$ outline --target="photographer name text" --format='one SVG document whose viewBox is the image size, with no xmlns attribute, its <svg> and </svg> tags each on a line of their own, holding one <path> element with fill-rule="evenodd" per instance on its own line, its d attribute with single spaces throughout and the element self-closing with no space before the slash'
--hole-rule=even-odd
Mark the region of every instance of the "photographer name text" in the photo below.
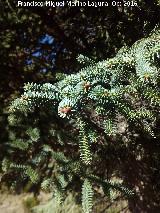
<svg viewBox="0 0 160 213">
<path fill-rule="evenodd" d="M 17 1 L 17 7 L 62 7 L 66 6 L 71 7 L 103 7 L 114 6 L 120 7 L 122 6 L 127 7 L 131 7 L 138 6 L 138 5 L 137 1 L 126 1 L 124 0 L 123 2 L 113 1 L 96 1 L 98 2 L 92 1 L 88 1 L 84 2 L 80 1 L 46 1 L 40 2 L 42 1 Z"/>
</svg>

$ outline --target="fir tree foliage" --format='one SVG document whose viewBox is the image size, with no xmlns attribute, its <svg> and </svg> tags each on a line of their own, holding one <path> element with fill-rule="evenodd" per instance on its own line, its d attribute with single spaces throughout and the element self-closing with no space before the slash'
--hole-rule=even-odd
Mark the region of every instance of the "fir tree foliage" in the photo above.
<svg viewBox="0 0 160 213">
<path fill-rule="evenodd" d="M 24 94 L 13 102 L 10 107 L 10 112 L 14 114 L 22 113 L 31 113 L 35 108 L 46 109 L 50 109 L 68 122 L 73 121 L 79 134 L 79 160 L 76 152 L 75 156 L 65 157 L 64 152 L 57 152 L 47 146 L 43 148 L 44 152 L 51 154 L 58 166 L 56 168 L 57 176 L 48 180 L 44 180 L 42 186 L 44 187 L 49 186 L 53 181 L 56 186 L 54 190 L 60 204 L 68 184 L 72 181 L 73 177 L 77 176 L 84 181 L 82 188 L 82 201 L 83 211 L 88 213 L 92 211 L 92 203 L 93 192 L 92 183 L 98 184 L 103 187 L 105 193 L 112 189 L 116 190 L 129 195 L 133 192 L 119 184 L 113 183 L 95 175 L 96 171 L 93 169 L 96 153 L 92 148 L 94 144 L 98 145 L 99 149 L 103 149 L 103 143 L 99 140 L 97 135 L 102 135 L 108 140 L 119 134 L 117 128 L 118 123 L 117 116 L 123 116 L 130 127 L 131 124 L 135 130 L 139 129 L 149 137 L 156 138 L 157 136 L 155 130 L 156 122 L 159 117 L 160 95 L 159 87 L 160 85 L 159 69 L 160 61 L 160 30 L 156 29 L 151 33 L 149 37 L 139 40 L 131 47 L 125 47 L 120 50 L 115 57 L 104 61 L 96 62 L 84 56 L 79 56 L 78 61 L 86 65 L 79 73 L 68 75 L 53 85 L 49 83 L 41 85 L 34 83 L 27 83 L 24 87 Z M 32 140 L 37 139 L 37 132 L 35 129 L 35 133 L 31 135 Z M 32 176 L 32 170 L 28 166 L 26 172 L 30 176 Z M 36 175 L 33 173 L 32 181 L 36 181 Z M 4 164 L 8 165 L 7 160 Z M 6 172 L 7 167 L 4 166 Z"/>
<path fill-rule="evenodd" d="M 89 138 L 87 134 L 87 131 L 85 127 L 85 123 L 79 119 L 78 120 L 79 128 L 80 128 L 79 132 L 80 138 L 79 143 L 80 153 L 82 161 L 87 165 L 91 163 L 92 157 L 92 155 L 90 151 L 90 145 Z"/>
<path fill-rule="evenodd" d="M 89 213 L 92 212 L 93 198 L 93 191 L 90 181 L 89 182 L 86 178 L 85 180 L 82 187 L 82 204 L 83 212 Z"/>
</svg>

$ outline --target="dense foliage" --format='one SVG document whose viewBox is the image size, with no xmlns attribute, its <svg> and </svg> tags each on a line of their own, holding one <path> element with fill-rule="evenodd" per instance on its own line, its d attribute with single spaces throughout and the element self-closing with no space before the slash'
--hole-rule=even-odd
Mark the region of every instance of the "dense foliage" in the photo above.
<svg viewBox="0 0 160 213">
<path fill-rule="evenodd" d="M 1 152 L 0 159 L 3 163 L 2 168 L 6 171 L 2 177 L 2 181 L 6 181 L 10 185 L 16 178 L 19 187 L 29 182 L 28 179 L 19 177 L 19 171 L 11 171 L 3 168 L 7 159 L 18 164 L 27 164 L 26 176 L 33 172 L 32 167 L 32 161 L 34 157 L 39 164 L 35 167 L 39 170 L 39 181 L 37 181 L 37 174 L 32 180 L 35 184 L 32 190 L 38 191 L 44 177 L 48 177 L 52 170 L 52 161 L 50 165 L 51 151 L 46 155 L 42 150 L 42 145 L 47 144 L 54 150 L 61 152 L 65 152 L 71 158 L 79 155 L 78 148 L 79 141 L 78 136 L 83 138 L 83 130 L 87 130 L 88 126 L 83 125 L 83 119 L 81 122 L 81 135 L 79 135 L 79 128 L 73 119 L 69 123 L 66 118 L 62 119 L 57 115 L 57 111 L 53 114 L 52 108 L 47 110 L 37 108 L 28 116 L 24 117 L 24 113 L 18 113 L 18 118 L 10 115 L 8 121 L 8 108 L 10 101 L 19 95 L 25 82 L 43 83 L 47 82 L 54 83 L 65 76 L 61 75 L 54 76 L 58 73 L 76 73 L 84 65 L 76 63 L 76 58 L 79 53 L 92 58 L 88 60 L 86 57 L 79 57 L 79 61 L 85 61 L 87 65 L 97 66 L 96 61 L 103 60 L 109 57 L 113 57 L 122 46 L 127 45 L 131 46 L 134 42 L 148 34 L 160 20 L 159 4 L 157 0 L 152 1 L 139 0 L 139 7 L 133 7 L 81 8 L 77 7 L 69 8 L 21 8 L 15 7 L 17 1 L 6 1 L 2 0 L 0 3 L 0 36 L 1 40 L 0 47 L 0 67 L 1 73 L 0 96 L 0 146 Z M 91 150 L 97 154 L 97 158 L 102 157 L 101 165 L 98 160 L 93 163 L 94 170 L 97 171 L 98 176 L 110 178 L 111 174 L 116 173 L 116 176 L 120 176 L 131 189 L 138 185 L 140 193 L 138 197 L 143 197 L 145 200 L 135 200 L 136 205 L 143 209 L 149 202 L 156 206 L 159 201 L 158 189 L 159 185 L 159 156 L 158 154 L 159 148 L 158 144 L 151 140 L 149 136 L 145 137 L 142 131 L 137 127 L 139 134 L 130 139 L 130 144 L 126 142 L 131 135 L 123 135 L 126 131 L 127 123 L 123 116 L 118 116 L 114 122 L 109 121 L 102 124 L 109 129 L 107 133 L 109 136 L 103 135 L 102 129 L 96 126 L 92 123 L 89 134 L 92 140 L 96 141 L 97 136 L 96 132 L 93 132 L 91 127 L 97 128 L 99 143 L 92 144 Z M 90 117 L 101 125 L 102 120 L 101 115 L 95 117 L 95 109 L 98 113 L 102 110 L 97 106 L 93 105 L 94 110 L 85 109 L 85 121 L 89 122 Z M 80 145 L 82 159 L 89 163 L 92 160 L 89 151 L 86 159 L 86 153 L 83 151 L 85 143 Z M 110 141 L 105 150 L 102 151 L 99 145 L 105 141 Z M 81 186 L 76 176 L 74 180 L 74 186 L 78 191 Z M 59 110 L 59 114 L 63 116 L 71 108 Z M 118 126 L 118 132 L 114 125 L 117 121 L 121 123 Z M 118 139 L 112 134 L 113 129 L 118 135 Z M 87 82 L 85 91 L 91 88 Z M 44 153 L 43 160 L 37 157 Z M 133 177 L 131 177 L 131 172 L 135 169 Z M 140 184 L 141 182 L 145 183 L 145 186 Z M 146 130 L 148 127 L 148 123 L 146 123 Z M 79 85 L 80 89 L 84 85 Z M 153 133 L 151 128 L 149 133 Z M 71 141 L 76 141 L 73 145 Z M 134 161 L 134 166 L 130 163 Z M 144 139 L 145 143 L 141 143 Z"/>
<path fill-rule="evenodd" d="M 38 129 L 31 129 L 26 132 L 30 137 L 27 141 L 14 142 L 14 147 L 22 150 L 21 155 L 25 156 L 26 150 L 30 151 L 30 158 L 22 164 L 14 158 L 14 162 L 7 159 L 3 162 L 4 169 L 7 173 L 21 171 L 25 179 L 29 177 L 32 182 L 40 181 L 43 188 L 52 186 L 55 192 L 56 197 L 60 203 L 67 190 L 74 189 L 74 181 L 77 177 L 81 183 L 84 181 L 82 188 L 82 203 L 84 212 L 91 212 L 92 207 L 93 191 L 95 191 L 95 186 L 101 186 L 103 189 L 103 193 L 109 196 L 111 190 L 117 190 L 126 194 L 132 194 L 132 192 L 118 183 L 112 182 L 106 173 L 106 167 L 101 168 L 101 172 L 98 168 L 106 158 L 102 153 L 113 143 L 118 142 L 126 146 L 132 141 L 145 134 L 146 139 L 154 140 L 158 144 L 159 136 L 158 126 L 159 124 L 159 114 L 160 96 L 159 92 L 160 38 L 159 30 L 155 30 L 149 37 L 136 42 L 131 48 L 125 47 L 120 50 L 114 58 L 108 59 L 97 63 L 87 57 L 79 56 L 78 61 L 88 64 L 76 74 L 67 75 L 64 79 L 54 84 L 46 83 L 41 85 L 32 83 L 29 83 L 24 86 L 24 94 L 13 102 L 9 110 L 16 114 L 10 116 L 11 122 L 14 116 L 19 119 L 20 112 L 27 114 L 37 110 L 50 111 L 50 116 L 56 117 L 58 114 L 70 127 L 73 135 L 78 136 L 77 140 L 74 138 L 55 140 L 49 144 L 39 144 L 39 150 L 38 155 L 34 150 L 34 143 L 38 143 Z M 49 164 L 46 164 L 50 172 L 42 178 L 41 171 L 44 158 L 49 159 Z M 124 130 L 118 130 L 123 120 L 126 126 Z M 56 129 L 52 129 L 53 137 L 57 136 Z"/>
</svg>

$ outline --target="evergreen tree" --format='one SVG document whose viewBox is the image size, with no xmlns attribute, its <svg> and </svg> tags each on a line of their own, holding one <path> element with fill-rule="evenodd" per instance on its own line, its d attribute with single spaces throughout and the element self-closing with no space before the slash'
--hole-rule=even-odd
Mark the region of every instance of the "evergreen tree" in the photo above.
<svg viewBox="0 0 160 213">
<path fill-rule="evenodd" d="M 119 123 L 119 118 L 126 122 L 125 135 L 122 139 L 123 142 L 128 143 L 137 135 L 145 134 L 145 137 L 155 141 L 156 144 L 159 139 L 159 133 L 158 129 L 159 121 L 159 112 L 160 98 L 159 87 L 160 81 L 159 77 L 160 53 L 160 31 L 156 28 L 147 39 L 145 38 L 138 41 L 131 47 L 124 47 L 113 58 L 97 62 L 81 55 L 77 59 L 87 65 L 76 74 L 67 75 L 61 80 L 54 84 L 47 83 L 43 84 L 29 83 L 25 84 L 23 95 L 12 103 L 9 111 L 13 113 L 10 117 L 11 122 L 14 117 L 19 118 L 21 114 L 30 115 L 35 111 L 48 111 L 49 115 L 55 118 L 59 116 L 64 128 L 68 128 L 72 137 L 65 135 L 66 138 L 57 138 L 49 144 L 45 145 L 41 142 L 39 145 L 39 153 L 35 153 L 33 145 L 28 160 L 17 163 L 14 157 L 14 161 L 6 158 L 3 162 L 3 169 L 5 174 L 14 173 L 21 171 L 24 178 L 28 178 L 33 182 L 39 181 L 44 188 L 48 187 L 54 191 L 59 203 L 61 203 L 68 188 L 74 190 L 74 181 L 78 178 L 82 186 L 82 204 L 84 212 L 91 212 L 92 207 L 93 191 L 96 193 L 94 186 L 102 187 L 104 192 L 108 197 L 112 190 L 117 190 L 128 195 L 134 193 L 121 184 L 113 182 L 105 175 L 97 169 L 102 160 L 102 152 L 109 148 L 111 143 L 117 141 L 120 134 L 118 129 Z M 25 132 L 31 137 L 24 142 L 19 141 L 13 145 L 22 150 L 21 156 L 23 157 L 28 146 L 39 140 L 39 134 L 37 129 L 30 129 Z M 48 164 L 46 163 L 48 170 L 48 174 L 41 176 L 43 161 L 44 158 L 48 159 Z M 54 136 L 58 133 L 53 129 Z M 49 126 L 45 120 L 45 125 Z"/>
<path fill-rule="evenodd" d="M 55 163 L 50 152 L 46 153 L 42 150 L 45 143 L 58 152 L 62 152 L 69 157 L 75 157 L 77 160 L 79 155 L 88 166 L 92 160 L 92 166 L 96 174 L 104 179 L 108 179 L 108 171 L 112 172 L 110 167 L 109 169 L 110 162 L 114 163 L 114 170 L 119 170 L 118 166 L 121 161 L 115 162 L 115 155 L 118 161 L 121 152 L 128 157 L 132 157 L 131 150 L 135 151 L 133 147 L 129 148 L 126 142 L 118 149 L 115 137 L 118 132 L 116 130 L 120 131 L 120 125 L 125 123 L 127 129 L 132 127 L 127 125 L 123 116 L 118 115 L 114 121 L 112 119 L 102 121 L 105 128 L 105 136 L 101 127 L 102 116 L 95 116 L 94 110 L 90 110 L 89 106 L 85 110 L 83 119 L 78 118 L 78 126 L 75 119 L 67 120 L 59 117 L 56 111 L 53 115 L 53 106 L 47 109 L 42 107 L 37 109 L 32 113 L 25 117 L 23 113 L 18 113 L 18 117 L 14 116 L 9 116 L 9 125 L 7 120 L 8 112 L 7 106 L 14 97 L 21 93 L 22 85 L 26 82 L 37 82 L 35 83 L 49 82 L 55 84 L 55 72 L 76 73 L 79 68 L 84 65 L 94 65 L 94 60 L 101 60 L 115 55 L 120 47 L 126 44 L 130 46 L 134 42 L 148 33 L 159 21 L 159 7 L 158 0 L 150 1 L 140 0 L 138 7 L 131 7 L 81 8 L 77 7 L 69 8 L 19 8 L 15 6 L 17 2 L 16 0 L 0 1 L 0 36 L 1 40 L 0 47 L 0 67 L 1 73 L 0 96 L 0 147 L 1 151 L 0 160 L 4 159 L 2 166 L 5 171 L 2 181 L 14 184 L 15 178 L 20 187 L 30 179 L 34 182 L 37 191 L 44 177 L 50 177 L 54 168 L 53 164 Z M 147 199 L 152 203 L 157 202 L 159 173 L 157 173 L 159 163 L 158 146 L 154 139 L 148 150 L 152 152 L 148 158 L 154 160 L 149 163 L 153 166 L 150 173 L 157 177 L 154 184 L 153 189 L 156 192 L 151 196 L 151 189 Z M 51 44 L 41 42 L 47 35 L 55 41 Z M 82 56 L 79 57 L 80 65 L 75 60 L 76 56 L 81 53 L 92 58 L 92 60 Z M 126 139 L 123 133 L 118 135 L 118 142 L 122 138 L 124 142 Z M 73 180 L 75 186 L 80 187 L 76 176 Z M 90 117 L 94 121 L 90 125 L 89 133 L 86 121 L 90 123 Z M 52 179 L 48 178 L 42 185 L 45 186 L 45 183 L 52 183 Z M 87 144 L 88 137 L 93 142 L 99 141 L 97 143 Z M 12 171 L 7 169 L 11 161 L 13 165 Z M 96 159 L 93 163 L 93 156 L 90 151 L 96 153 Z M 24 170 L 27 172 L 21 173 L 23 178 L 20 177 L 19 172 Z M 39 57 L 35 56 L 38 50 L 41 54 Z M 71 109 L 60 109 L 64 113 Z M 97 106 L 96 110 L 100 111 L 101 107 Z M 118 120 L 123 120 L 123 122 L 117 124 Z M 100 124 L 100 126 L 95 126 L 94 122 Z M 149 174 L 143 174 L 147 179 Z M 86 92 L 90 87 L 86 85 Z M 143 132 L 139 133 L 139 137 L 143 135 Z M 139 151 L 137 155 L 135 158 L 139 158 Z M 86 180 L 91 181 L 85 178 L 80 185 Z M 54 54 L 54 60 L 52 60 L 52 54 Z M 78 145 L 80 148 L 80 154 L 78 151 Z M 103 143 L 104 149 L 100 148 Z M 82 133 L 87 131 L 87 135 Z M 98 130 L 93 131 L 94 127 Z M 125 145 L 128 149 L 124 150 Z M 156 153 L 152 150 L 153 146 Z M 32 63 L 26 63 L 32 60 Z M 138 126 L 136 131 L 140 130 Z M 18 164 L 19 168 L 15 169 Z M 131 164 L 125 167 L 128 168 Z M 158 126 L 155 131 L 157 132 Z M 30 173 L 33 177 L 29 176 Z"/>
</svg>

